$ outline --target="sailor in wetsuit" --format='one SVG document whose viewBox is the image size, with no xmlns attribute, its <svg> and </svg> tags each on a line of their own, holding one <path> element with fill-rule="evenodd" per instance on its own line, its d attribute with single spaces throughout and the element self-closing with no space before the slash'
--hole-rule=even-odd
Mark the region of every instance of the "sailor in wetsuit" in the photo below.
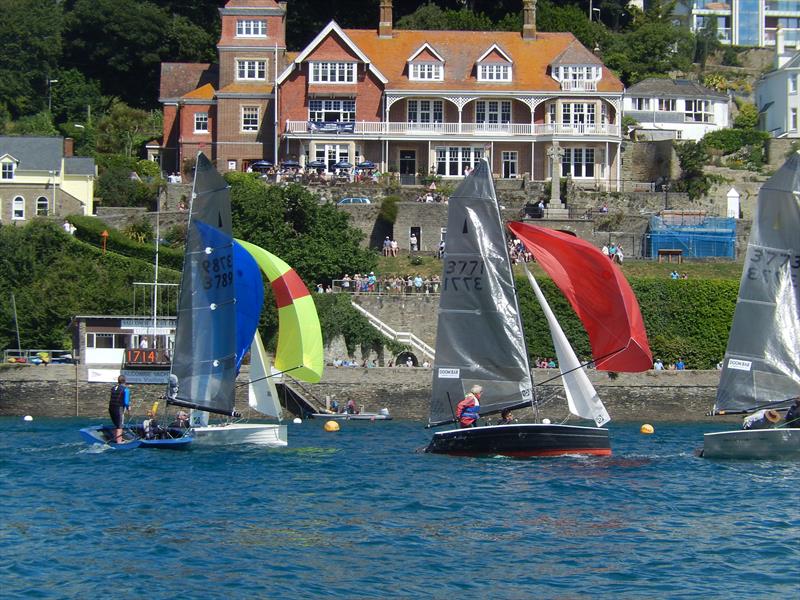
<svg viewBox="0 0 800 600">
<path fill-rule="evenodd" d="M 800 397 L 795 397 L 793 405 L 789 407 L 785 416 L 785 426 L 791 428 L 800 428 Z"/>
<path fill-rule="evenodd" d="M 117 384 L 111 390 L 109 404 L 109 413 L 114 425 L 113 438 L 113 443 L 124 443 L 122 432 L 124 416 L 124 411 L 129 409 L 130 403 L 130 393 L 129 389 L 125 384 L 126 379 L 124 375 L 119 375 Z"/>
<path fill-rule="evenodd" d="M 479 385 L 473 385 L 470 391 L 461 402 L 457 405 L 455 416 L 459 423 L 460 427 L 464 428 L 476 426 L 479 417 L 480 405 L 479 401 L 482 393 L 482 387 Z"/>
</svg>

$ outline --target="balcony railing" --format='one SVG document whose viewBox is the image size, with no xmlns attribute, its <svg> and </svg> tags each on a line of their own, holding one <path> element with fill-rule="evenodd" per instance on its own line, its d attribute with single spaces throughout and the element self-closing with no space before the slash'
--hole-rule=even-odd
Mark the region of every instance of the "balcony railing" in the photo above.
<svg viewBox="0 0 800 600">
<path fill-rule="evenodd" d="M 784 36 L 784 42 L 786 47 L 794 47 L 800 39 L 800 28 L 782 28 Z M 764 32 L 766 45 L 776 45 L 776 36 L 777 28 L 765 28 Z"/>
<path fill-rule="evenodd" d="M 360 122 L 348 123 L 348 128 L 320 127 L 318 123 L 305 121 L 286 121 L 286 134 L 317 136 L 321 135 L 352 136 L 402 135 L 412 137 L 439 137 L 471 135 L 478 137 L 490 137 L 495 138 L 499 136 L 517 137 L 524 136 L 620 136 L 620 126 L 615 124 L 547 124 L 493 123 L 425 123 L 383 122 Z"/>
<path fill-rule="evenodd" d="M 561 83 L 561 91 L 596 91 L 597 87 L 597 82 L 593 80 L 563 80 Z"/>
<path fill-rule="evenodd" d="M 800 12 L 800 2 L 793 0 L 767 0 L 765 4 L 765 12 L 770 13 L 775 12 L 779 13 L 792 12 Z"/>
</svg>

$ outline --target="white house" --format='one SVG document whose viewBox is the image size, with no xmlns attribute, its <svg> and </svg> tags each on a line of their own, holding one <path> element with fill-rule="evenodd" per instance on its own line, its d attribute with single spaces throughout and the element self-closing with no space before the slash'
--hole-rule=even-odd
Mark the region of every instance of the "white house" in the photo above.
<svg viewBox="0 0 800 600">
<path fill-rule="evenodd" d="M 699 140 L 707 133 L 728 127 L 729 123 L 729 101 L 727 95 L 705 87 L 696 82 L 680 79 L 676 80 L 651 78 L 642 81 L 626 89 L 623 101 L 623 115 L 633 117 L 638 123 L 637 136 L 643 139 L 670 139 Z"/>
<path fill-rule="evenodd" d="M 775 66 L 774 70 L 764 75 L 757 81 L 755 91 L 756 105 L 759 110 L 759 125 L 761 129 L 768 132 L 774 137 L 798 137 L 798 111 L 800 107 L 800 51 L 793 49 L 787 53 L 784 48 L 782 32 L 779 30 L 778 43 L 776 47 Z"/>
</svg>

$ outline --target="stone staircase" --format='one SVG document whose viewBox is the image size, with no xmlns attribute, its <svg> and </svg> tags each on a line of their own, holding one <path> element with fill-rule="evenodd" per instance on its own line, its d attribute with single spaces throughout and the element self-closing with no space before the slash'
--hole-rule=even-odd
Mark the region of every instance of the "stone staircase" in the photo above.
<svg viewBox="0 0 800 600">
<path fill-rule="evenodd" d="M 372 326 L 381 333 L 387 337 L 395 341 L 409 346 L 414 349 L 417 354 L 427 357 L 432 361 L 435 356 L 435 349 L 411 332 L 398 331 L 391 327 L 367 310 L 354 301 L 351 301 L 351 305 L 361 314 L 366 317 Z"/>
</svg>

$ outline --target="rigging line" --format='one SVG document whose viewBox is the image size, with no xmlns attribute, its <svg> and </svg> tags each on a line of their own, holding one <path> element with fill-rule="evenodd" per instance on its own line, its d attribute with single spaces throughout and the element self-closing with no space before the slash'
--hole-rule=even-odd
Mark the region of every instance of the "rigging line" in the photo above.
<svg viewBox="0 0 800 600">
<path fill-rule="evenodd" d="M 246 385 L 281 375 L 297 369 L 302 368 L 303 365 L 299 365 L 294 367 L 268 375 L 256 379 L 241 383 L 237 383 L 235 387 L 240 387 Z"/>
<path fill-rule="evenodd" d="M 793 401 L 794 401 L 795 397 L 791 397 L 781 400 L 771 402 L 756 406 L 750 409 L 746 409 L 735 411 L 728 411 L 724 410 L 720 411 L 716 411 L 712 410 L 706 413 L 706 416 L 717 416 L 734 415 L 749 414 L 768 407 L 783 408 L 788 408 L 779 405 Z"/>
<path fill-rule="evenodd" d="M 562 376 L 583 368 L 590 364 L 603 360 L 611 356 L 619 353 L 627 349 L 628 345 L 625 346 L 625 347 L 615 350 L 604 355 L 585 362 L 572 369 L 562 372 L 561 373 L 559 368 L 559 374 L 552 377 L 541 382 L 534 384 L 535 386 L 541 386 L 550 382 L 556 380 Z"/>
</svg>

